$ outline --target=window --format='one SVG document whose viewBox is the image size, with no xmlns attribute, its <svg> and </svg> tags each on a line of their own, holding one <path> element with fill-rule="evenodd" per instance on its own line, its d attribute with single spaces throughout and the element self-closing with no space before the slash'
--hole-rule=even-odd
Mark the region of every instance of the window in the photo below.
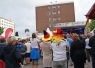
<svg viewBox="0 0 95 68">
<path fill-rule="evenodd" d="M 56 9 L 56 6 L 52 6 L 52 9 Z"/>
<path fill-rule="evenodd" d="M 57 12 L 52 12 L 53 15 L 57 14 L 55 13 Z"/>
<path fill-rule="evenodd" d="M 60 22 L 61 18 L 61 17 L 59 17 L 58 19 Z"/>
<path fill-rule="evenodd" d="M 60 8 L 59 4 L 58 7 L 59 8 Z"/>
<path fill-rule="evenodd" d="M 58 10 L 58 14 L 60 14 L 60 10 Z"/>
<path fill-rule="evenodd" d="M 51 15 L 51 12 L 49 12 L 49 15 Z"/>
<path fill-rule="evenodd" d="M 48 9 L 51 9 L 50 5 L 49 7 L 48 5 Z"/>
</svg>

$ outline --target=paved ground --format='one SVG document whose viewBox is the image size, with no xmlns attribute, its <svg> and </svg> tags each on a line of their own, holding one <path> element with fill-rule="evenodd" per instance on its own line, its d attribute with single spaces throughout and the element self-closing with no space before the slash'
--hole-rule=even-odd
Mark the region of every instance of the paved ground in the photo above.
<svg viewBox="0 0 95 68">
<path fill-rule="evenodd" d="M 89 64 L 88 61 L 85 65 L 85 68 L 92 68 L 91 65 L 91 61 Z M 24 68 L 32 68 L 32 65 L 30 64 L 26 65 L 25 64 Z M 38 68 L 43 68 L 42 61 L 40 61 L 40 66 L 39 64 Z M 74 68 L 74 67 L 69 65 L 69 67 L 67 68 Z"/>
</svg>

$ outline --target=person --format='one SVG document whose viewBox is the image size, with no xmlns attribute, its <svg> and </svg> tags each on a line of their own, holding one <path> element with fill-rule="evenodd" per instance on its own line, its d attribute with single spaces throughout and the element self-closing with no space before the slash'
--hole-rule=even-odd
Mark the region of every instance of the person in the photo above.
<svg viewBox="0 0 95 68">
<path fill-rule="evenodd" d="M 84 68 L 84 64 L 86 61 L 86 55 L 85 50 L 85 46 L 82 40 L 80 40 L 78 35 L 77 34 L 73 34 L 72 37 L 73 38 L 73 42 L 71 44 L 70 51 L 70 55 L 74 65 L 74 68 Z"/>
<path fill-rule="evenodd" d="M 6 41 L 5 38 L 0 38 L 0 44 L 4 45 L 3 44 L 5 45 Z"/>
<path fill-rule="evenodd" d="M 5 38 L 0 38 L 0 60 L 3 60 L 3 52 L 5 45 L 6 47 L 6 42 Z"/>
<path fill-rule="evenodd" d="M 56 32 L 53 33 L 53 39 L 51 45 L 51 46 L 53 53 L 53 68 L 66 68 L 66 64 L 67 58 L 66 54 L 67 50 L 66 52 L 67 47 L 69 47 L 69 45 L 66 40 L 65 40 L 63 35 L 61 31 L 61 29 L 56 29 Z"/>
<path fill-rule="evenodd" d="M 91 47 L 91 51 L 92 63 L 92 68 L 95 68 L 95 30 L 92 32 L 94 32 L 94 36 L 92 36 L 89 40 L 89 46 Z"/>
<path fill-rule="evenodd" d="M 87 36 L 85 40 L 86 46 L 86 55 L 88 62 L 90 62 L 91 52 L 91 47 L 89 45 L 90 33 L 87 33 Z"/>
<path fill-rule="evenodd" d="M 67 55 L 68 59 L 67 60 L 69 61 L 69 65 L 72 66 L 73 64 L 73 63 L 70 56 L 70 48 L 71 44 L 73 41 L 72 36 L 71 38 L 72 35 L 68 33 L 66 35 L 66 39 L 69 44 L 69 49 L 67 53 L 68 57 Z"/>
<path fill-rule="evenodd" d="M 50 34 L 45 31 L 43 31 L 44 35 L 43 39 L 42 37 L 42 42 L 40 44 L 41 50 L 42 48 L 43 58 L 43 67 L 46 68 L 52 68 L 52 54 L 51 43 L 50 38 L 51 40 L 50 35 Z M 46 37 L 47 36 L 49 37 Z"/>
<path fill-rule="evenodd" d="M 31 46 L 30 40 L 31 39 L 27 38 L 25 44 L 25 45 L 27 49 L 25 56 L 26 64 L 29 64 L 30 62 L 30 58 Z"/>
<path fill-rule="evenodd" d="M 16 46 L 18 50 L 20 55 L 21 55 L 21 63 L 23 67 L 25 63 L 24 62 L 26 51 L 27 49 L 25 45 L 24 44 L 23 40 L 18 40 L 18 42 L 17 46 Z"/>
<path fill-rule="evenodd" d="M 86 36 L 85 34 L 81 34 L 80 33 L 79 38 L 83 43 L 85 46 L 86 44 L 85 42 Z"/>
<path fill-rule="evenodd" d="M 66 59 L 67 61 L 66 52 L 66 48 L 67 44 L 66 41 L 62 40 L 61 40 L 59 44 L 54 42 L 52 42 L 51 47 L 53 51 L 53 67 L 56 68 L 66 68 Z"/>
<path fill-rule="evenodd" d="M 20 63 L 19 63 L 21 60 L 20 61 L 21 57 L 22 56 L 20 56 L 16 47 L 16 42 L 17 44 L 16 39 L 14 36 L 10 36 L 12 37 L 9 37 L 8 41 L 6 42 L 8 42 L 6 46 L 5 48 L 4 46 L 4 49 L 3 56 L 6 67 L 7 68 L 20 68 Z"/>
<path fill-rule="evenodd" d="M 32 50 L 30 54 L 30 59 L 32 62 L 32 68 L 38 68 L 38 61 L 40 58 L 40 52 L 39 48 L 40 50 L 39 45 L 39 40 L 37 38 L 35 33 L 33 33 L 32 36 L 32 38 L 30 38 L 31 46 Z"/>
<path fill-rule="evenodd" d="M 73 40 L 70 35 L 70 34 L 67 33 L 66 35 L 66 39 L 69 43 L 70 46 L 71 44 L 73 41 Z"/>
</svg>

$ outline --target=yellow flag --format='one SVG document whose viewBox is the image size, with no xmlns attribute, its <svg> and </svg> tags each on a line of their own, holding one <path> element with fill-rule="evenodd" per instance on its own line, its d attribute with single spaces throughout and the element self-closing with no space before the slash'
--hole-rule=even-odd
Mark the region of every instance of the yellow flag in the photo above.
<svg viewBox="0 0 95 68">
<path fill-rule="evenodd" d="M 90 23 L 89 20 L 86 24 L 85 28 L 87 31 L 88 33 L 90 30 Z"/>
</svg>

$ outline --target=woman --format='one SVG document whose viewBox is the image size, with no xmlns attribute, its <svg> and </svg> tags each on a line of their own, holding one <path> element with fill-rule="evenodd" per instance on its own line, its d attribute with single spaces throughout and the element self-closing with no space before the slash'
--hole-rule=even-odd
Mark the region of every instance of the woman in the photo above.
<svg viewBox="0 0 95 68">
<path fill-rule="evenodd" d="M 41 50 L 42 48 L 43 58 L 43 67 L 46 68 L 52 68 L 52 55 L 51 42 L 48 40 L 50 40 L 50 36 L 48 36 L 46 39 L 45 36 L 50 35 L 45 31 L 42 33 L 44 33 L 44 37 L 42 38 L 42 42 L 40 44 Z M 43 40 L 43 38 L 44 38 L 44 39 Z"/>
<path fill-rule="evenodd" d="M 52 68 L 52 51 L 50 47 L 51 43 L 49 42 L 43 42 L 39 45 L 41 45 L 41 47 L 43 55 L 43 67 L 46 68 Z"/>
<path fill-rule="evenodd" d="M 73 41 L 71 44 L 70 52 L 71 58 L 74 64 L 74 68 L 84 68 L 84 64 L 86 61 L 85 47 L 84 43 L 82 43 L 84 42 L 80 40 L 78 35 L 76 34 L 74 34 L 72 35 Z"/>
<path fill-rule="evenodd" d="M 32 68 L 38 68 L 38 61 L 40 58 L 39 43 L 39 40 L 36 38 L 36 34 L 34 32 L 32 35 L 32 38 L 30 39 L 32 51 L 31 50 L 30 58 L 32 61 Z"/>
<path fill-rule="evenodd" d="M 31 63 L 30 62 L 30 58 L 31 46 L 30 39 L 26 39 L 26 41 L 25 45 L 27 49 L 26 52 L 25 56 L 26 58 L 25 57 L 26 63 L 27 64 Z"/>
</svg>

